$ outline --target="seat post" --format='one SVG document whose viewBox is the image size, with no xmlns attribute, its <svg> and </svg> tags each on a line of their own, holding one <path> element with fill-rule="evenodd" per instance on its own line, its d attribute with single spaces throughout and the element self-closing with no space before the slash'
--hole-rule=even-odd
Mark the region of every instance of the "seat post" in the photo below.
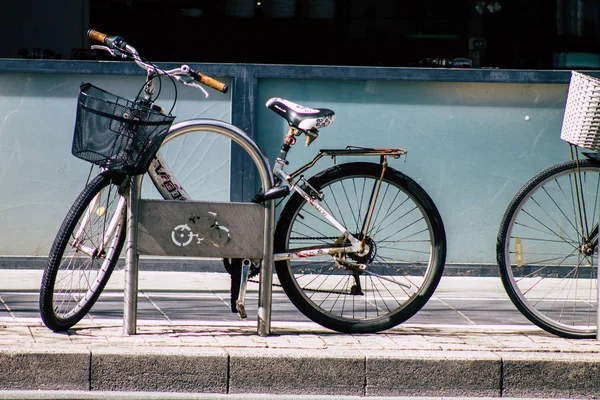
<svg viewBox="0 0 600 400">
<path fill-rule="evenodd" d="M 292 146 L 296 144 L 296 140 L 295 136 L 298 136 L 300 133 L 296 128 L 290 127 L 282 145 L 280 150 L 279 157 L 277 158 L 284 160 L 285 162 L 288 153 Z"/>
</svg>

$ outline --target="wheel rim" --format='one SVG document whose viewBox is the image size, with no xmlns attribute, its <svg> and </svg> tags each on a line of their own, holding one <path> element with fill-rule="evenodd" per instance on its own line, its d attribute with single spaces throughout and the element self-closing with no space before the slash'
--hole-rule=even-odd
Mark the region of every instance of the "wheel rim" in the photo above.
<svg viewBox="0 0 600 400">
<path fill-rule="evenodd" d="M 600 168 L 583 166 L 578 174 L 572 167 L 541 181 L 520 203 L 518 210 L 509 221 L 504 252 L 507 276 L 518 300 L 533 316 L 554 331 L 576 334 L 592 334 L 596 332 L 597 298 L 597 242 L 590 244 L 589 236 L 598 231 L 598 204 L 600 189 Z M 584 212 L 578 213 L 579 205 Z"/>
<path fill-rule="evenodd" d="M 82 308 L 86 306 L 102 284 L 104 275 L 109 268 L 118 246 L 119 234 L 123 228 L 123 217 L 107 242 L 105 249 L 99 254 L 97 250 L 101 247 L 104 234 L 117 208 L 120 196 L 117 189 L 111 183 L 106 187 L 102 188 L 96 196 L 97 201 L 93 201 L 83 212 L 71 234 L 71 236 L 62 256 L 54 285 L 53 296 L 53 307 L 55 315 L 59 318 L 66 320 L 78 314 Z M 79 238 L 78 246 L 84 246 L 90 249 L 96 249 L 96 255 L 92 257 L 72 245 L 76 242 L 74 238 L 89 211 L 90 218 Z"/>
<path fill-rule="evenodd" d="M 430 279 L 434 256 L 433 245 L 434 241 L 431 223 L 426 213 L 403 188 L 386 180 L 382 186 L 371 226 L 365 243 L 375 243 L 371 253 L 361 256 L 346 256 L 347 261 L 368 263 L 367 270 L 380 276 L 337 266 L 330 256 L 317 257 L 306 260 L 287 262 L 295 278 L 294 283 L 303 297 L 322 313 L 337 320 L 377 323 L 378 319 L 388 321 L 390 314 L 397 314 L 429 285 L 424 283 Z M 340 178 L 329 182 L 321 190 L 325 197 L 323 204 L 341 223 L 353 232 L 360 232 L 363 221 L 357 214 L 363 215 L 374 184 L 379 178 L 369 175 L 348 179 Z M 313 207 L 304 202 L 302 208 L 297 211 L 287 235 L 288 248 L 310 246 L 334 242 L 340 235 Z M 390 281 L 389 279 L 409 285 L 410 289 Z M 352 217 L 348 218 L 348 210 L 352 210 Z"/>
</svg>

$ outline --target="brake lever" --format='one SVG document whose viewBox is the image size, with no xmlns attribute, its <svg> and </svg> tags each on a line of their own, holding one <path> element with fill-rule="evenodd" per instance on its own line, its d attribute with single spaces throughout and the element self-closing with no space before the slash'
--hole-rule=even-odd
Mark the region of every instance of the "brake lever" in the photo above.
<svg viewBox="0 0 600 400">
<path fill-rule="evenodd" d="M 92 45 L 91 48 L 93 50 L 100 50 L 105 51 L 112 55 L 114 57 L 126 59 L 124 58 L 128 58 L 128 54 L 124 53 L 117 49 L 112 49 L 106 46 L 100 45 Z"/>
<path fill-rule="evenodd" d="M 197 84 L 193 78 L 189 76 L 185 75 L 178 75 L 174 77 L 176 79 L 184 85 L 187 86 L 193 87 L 201 90 L 204 94 L 207 99 L 209 95 L 209 94 L 201 85 Z"/>
</svg>

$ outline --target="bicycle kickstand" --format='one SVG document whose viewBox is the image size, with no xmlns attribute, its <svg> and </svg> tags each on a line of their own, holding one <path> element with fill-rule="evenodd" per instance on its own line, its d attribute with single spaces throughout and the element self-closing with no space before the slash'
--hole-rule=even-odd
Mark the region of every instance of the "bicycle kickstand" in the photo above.
<svg viewBox="0 0 600 400">
<path fill-rule="evenodd" d="M 253 265 L 249 259 L 243 259 L 242 264 L 240 282 L 239 294 L 236 302 L 238 314 L 240 319 L 244 319 L 248 316 L 245 310 L 245 301 L 247 285 L 250 270 L 250 266 Z"/>
</svg>

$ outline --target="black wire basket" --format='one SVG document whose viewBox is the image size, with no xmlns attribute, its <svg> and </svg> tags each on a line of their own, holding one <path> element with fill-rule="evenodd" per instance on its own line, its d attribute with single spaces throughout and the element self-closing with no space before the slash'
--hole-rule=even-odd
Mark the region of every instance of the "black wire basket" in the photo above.
<svg viewBox="0 0 600 400">
<path fill-rule="evenodd" d="M 130 101 L 105 91 L 89 83 L 83 83 L 80 87 L 80 92 L 77 104 L 77 114 L 72 149 L 72 154 L 79 158 L 90 162 L 117 173 L 131 175 L 137 175 L 145 173 L 150 163 L 168 132 L 175 117 L 150 108 L 141 101 Z"/>
</svg>

